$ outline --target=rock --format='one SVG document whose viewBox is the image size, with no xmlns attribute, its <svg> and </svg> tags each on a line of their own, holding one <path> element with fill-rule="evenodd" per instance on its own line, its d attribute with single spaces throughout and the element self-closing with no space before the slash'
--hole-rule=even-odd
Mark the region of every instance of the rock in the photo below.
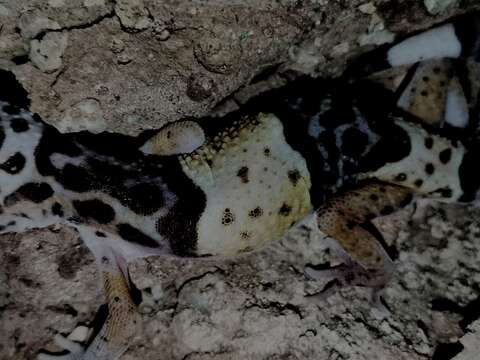
<svg viewBox="0 0 480 360">
<path fill-rule="evenodd" d="M 148 16 L 149 16 L 148 9 L 144 5 L 142 0 L 120 0 L 116 2 L 115 11 L 120 20 L 122 26 L 131 31 L 139 31 L 147 29 L 151 25 L 151 21 Z"/>
<path fill-rule="evenodd" d="M 395 36 L 426 28 L 461 12 L 480 8 L 479 3 L 470 0 L 430 16 L 422 2 L 364 1 L 355 0 L 342 5 L 336 1 L 286 2 L 238 0 L 234 3 L 221 1 L 211 3 L 207 6 L 182 0 L 174 3 L 149 0 L 124 1 L 100 0 L 53 0 L 46 4 L 39 0 L 24 2 L 9 2 L 4 5 L 2 19 L 4 24 L 0 46 L 0 58 L 11 61 L 10 66 L 31 94 L 32 109 L 52 124 L 63 122 L 67 111 L 85 98 L 95 98 L 103 111 L 98 117 L 105 129 L 134 135 L 145 129 L 157 129 L 169 122 L 188 117 L 201 117 L 216 112 L 234 97 L 237 90 L 250 93 L 265 91 L 268 87 L 248 83 L 264 69 L 276 66 L 276 76 L 294 72 L 329 77 L 341 74 L 349 60 L 374 46 L 392 41 Z M 62 52 L 41 42 L 64 33 L 68 35 L 68 44 Z M 111 90 L 99 97 L 96 92 L 99 82 Z M 32 45 L 47 52 L 39 57 L 31 49 Z M 44 54 L 55 59 L 46 61 Z M 76 127 L 62 125 L 63 129 Z"/>
<path fill-rule="evenodd" d="M 30 47 L 30 59 L 35 66 L 40 70 L 46 73 L 51 73 L 60 69 L 62 65 L 62 58 L 68 42 L 68 34 L 64 32 L 53 32 L 47 34 L 40 40 L 32 40 Z"/>
<path fill-rule="evenodd" d="M 450 7 L 456 4 L 458 4 L 459 0 L 424 0 L 425 7 L 427 8 L 428 12 L 434 15 L 441 13 L 445 11 Z"/>
</svg>

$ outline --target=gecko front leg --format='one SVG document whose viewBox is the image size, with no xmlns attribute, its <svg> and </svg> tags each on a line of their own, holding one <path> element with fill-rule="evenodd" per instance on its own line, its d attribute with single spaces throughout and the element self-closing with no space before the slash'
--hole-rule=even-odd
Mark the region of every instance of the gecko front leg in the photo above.
<svg viewBox="0 0 480 360">
<path fill-rule="evenodd" d="M 318 279 L 333 278 L 344 285 L 351 285 L 371 287 L 376 290 L 381 290 L 390 279 L 393 269 L 393 263 L 375 236 L 365 225 L 377 217 L 387 215 L 409 204 L 413 198 L 412 190 L 399 186 L 373 181 L 361 186 L 354 190 L 348 191 L 328 201 L 316 211 L 316 220 L 319 230 L 336 240 L 352 259 L 336 267 L 324 270 L 317 270 L 311 267 L 306 267 L 305 272 L 308 277 Z M 373 295 L 378 295 L 375 290 Z"/>
</svg>

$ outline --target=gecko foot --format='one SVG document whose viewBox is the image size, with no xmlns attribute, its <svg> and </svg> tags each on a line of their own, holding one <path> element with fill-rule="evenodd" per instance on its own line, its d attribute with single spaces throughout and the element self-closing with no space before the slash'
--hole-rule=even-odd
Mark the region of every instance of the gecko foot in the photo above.
<svg viewBox="0 0 480 360">
<path fill-rule="evenodd" d="M 351 286 L 357 286 L 368 287 L 371 291 L 371 295 L 370 300 L 374 309 L 376 309 L 381 318 L 386 317 L 390 315 L 390 311 L 383 301 L 382 295 L 385 285 L 390 277 L 388 273 L 381 273 L 369 271 L 351 261 L 335 266 L 321 269 L 309 265 L 305 266 L 304 273 L 307 279 L 327 282 L 324 288 L 319 293 L 306 296 L 310 302 L 315 302 L 325 300 L 342 287 Z"/>
<path fill-rule="evenodd" d="M 54 338 L 54 343 L 65 350 L 70 352 L 67 354 L 46 354 L 42 353 L 37 355 L 37 360 L 81 360 L 85 359 L 85 351 L 84 347 L 80 344 L 68 339 L 58 333 Z"/>
</svg>

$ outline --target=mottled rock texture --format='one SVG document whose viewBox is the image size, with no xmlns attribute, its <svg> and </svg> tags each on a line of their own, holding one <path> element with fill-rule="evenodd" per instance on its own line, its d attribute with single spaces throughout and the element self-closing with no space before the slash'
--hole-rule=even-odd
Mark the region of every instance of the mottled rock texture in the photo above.
<svg viewBox="0 0 480 360">
<path fill-rule="evenodd" d="M 159 127 L 167 122 L 190 116 L 197 117 L 234 108 L 259 91 L 285 83 L 286 74 L 292 70 L 315 75 L 330 76 L 340 74 L 349 59 L 374 46 L 442 21 L 447 18 L 480 7 L 477 1 L 469 0 L 445 2 L 412 0 L 350 1 L 330 0 L 303 1 L 291 0 L 182 1 L 130 0 L 31 0 L 25 1 L 7 0 L 0 3 L 0 66 L 11 68 L 30 92 L 32 108 L 63 131 L 87 129 L 94 131 L 107 130 L 135 134 L 144 129 Z"/>
<path fill-rule="evenodd" d="M 12 69 L 30 93 L 32 109 L 63 131 L 106 130 L 134 134 L 181 118 L 223 113 L 239 106 L 254 94 L 285 83 L 298 72 L 321 76 L 338 76 L 352 57 L 409 32 L 424 29 L 447 18 L 480 7 L 477 0 L 449 1 L 390 0 L 368 1 L 315 0 L 309 1 L 238 0 L 212 1 L 96 0 L 0 1 L 0 67 Z M 302 267 L 307 263 L 339 262 L 338 252 L 328 250 L 328 242 L 311 231 L 309 225 L 301 226 L 282 240 L 254 254 L 226 261 L 198 261 L 150 258 L 131 264 L 131 277 L 142 293 L 143 330 L 123 359 L 215 360 L 238 359 L 383 359 L 472 359 L 478 348 L 480 305 L 480 228 L 479 211 L 471 208 L 435 204 L 412 207 L 379 223 L 396 256 L 397 275 L 384 293 L 391 316 L 387 316 L 371 305 L 367 289 L 335 289 L 328 298 L 304 297 L 320 290 L 325 284 L 305 280 Z M 21 235 L 8 235 L 0 237 L 0 359 L 33 359 L 39 348 L 53 348 L 50 342 L 56 332 L 67 334 L 79 325 L 90 323 L 102 299 L 93 257 L 70 229 L 50 229 Z"/>
</svg>

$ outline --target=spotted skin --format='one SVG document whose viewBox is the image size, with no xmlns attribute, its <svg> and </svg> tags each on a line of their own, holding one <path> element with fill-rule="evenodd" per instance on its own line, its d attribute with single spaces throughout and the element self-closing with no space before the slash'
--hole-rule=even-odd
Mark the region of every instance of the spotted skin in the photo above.
<svg viewBox="0 0 480 360">
<path fill-rule="evenodd" d="M 103 278 L 109 316 L 86 350 L 63 339 L 58 340 L 71 353 L 58 356 L 42 354 L 41 359 L 61 358 L 85 360 L 118 359 L 127 347 L 138 322 L 128 278 L 128 261 L 149 255 L 193 257 L 231 256 L 253 250 L 281 237 L 294 224 L 314 211 L 319 230 L 336 239 L 351 256 L 353 267 L 344 266 L 336 274 L 343 277 L 344 283 L 380 288 L 387 283 L 393 264 L 367 226 L 372 219 L 389 214 L 409 204 L 415 195 L 435 198 L 445 201 L 472 201 L 477 198 L 480 182 L 476 169 L 480 147 L 473 137 L 462 140 L 443 135 L 440 130 L 456 116 L 468 114 L 468 124 L 474 122 L 478 104 L 478 83 L 466 88 L 477 68 L 473 62 L 480 46 L 478 33 L 468 35 L 467 30 L 478 25 L 479 19 L 471 17 L 468 24 L 447 24 L 395 44 L 370 66 L 370 70 L 382 70 L 383 75 L 372 75 L 369 81 L 339 80 L 326 90 L 317 81 L 313 92 L 308 87 L 296 94 L 280 95 L 270 112 L 251 112 L 229 115 L 222 121 L 203 119 L 170 125 L 153 134 L 149 132 L 135 138 L 117 134 L 62 134 L 26 110 L 29 101 L 24 99 L 16 106 L 7 93 L 1 96 L 10 102 L 0 101 L 0 232 L 17 232 L 59 224 L 75 227 L 94 256 Z M 452 84 L 451 61 L 438 58 L 457 58 L 471 70 L 456 78 L 455 92 L 443 82 Z M 383 77 L 393 65 L 402 67 L 390 80 Z M 20 94 L 24 93 L 8 73 L 0 72 Z M 409 66 L 422 60 L 415 70 Z"/>
</svg>

